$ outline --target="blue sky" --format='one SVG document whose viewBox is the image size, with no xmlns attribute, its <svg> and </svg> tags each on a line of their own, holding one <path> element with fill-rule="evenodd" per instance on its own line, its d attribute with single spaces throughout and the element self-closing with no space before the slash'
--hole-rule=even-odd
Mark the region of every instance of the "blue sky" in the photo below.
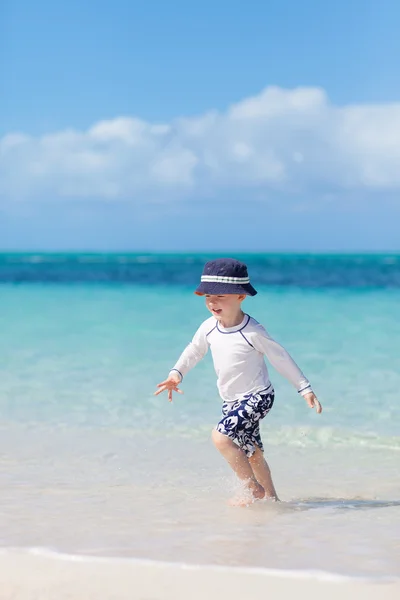
<svg viewBox="0 0 400 600">
<path fill-rule="evenodd" d="M 0 247 L 6 249 L 94 249 L 183 250 L 187 249 L 300 250 L 400 250 L 400 75 L 400 4 L 394 0 L 327 3 L 315 0 L 232 1 L 126 0 L 57 3 L 46 0 L 5 0 L 0 12 Z"/>
</svg>

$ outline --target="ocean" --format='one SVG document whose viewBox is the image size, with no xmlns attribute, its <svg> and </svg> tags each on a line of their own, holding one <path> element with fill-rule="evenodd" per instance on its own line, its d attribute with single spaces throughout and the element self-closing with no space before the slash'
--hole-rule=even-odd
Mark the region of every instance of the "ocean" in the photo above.
<svg viewBox="0 0 400 600">
<path fill-rule="evenodd" d="M 283 344 L 309 378 L 324 408 L 321 416 L 310 410 L 289 383 L 269 367 L 276 394 L 275 405 L 261 426 L 266 455 L 282 503 L 259 502 L 247 508 L 231 508 L 226 503 L 238 484 L 209 439 L 221 409 L 210 355 L 187 376 L 181 386 L 185 394 L 168 403 L 166 395 L 152 395 L 207 314 L 203 300 L 192 293 L 209 254 L 12 254 L 0 254 L 0 459 L 1 463 L 0 542 L 2 549 L 33 548 L 62 555 L 141 559 L 192 564 L 250 567 L 380 578 L 400 576 L 400 254 L 352 255 L 233 254 L 246 262 L 258 295 L 245 301 L 244 310 L 263 324 L 272 336 Z"/>
</svg>

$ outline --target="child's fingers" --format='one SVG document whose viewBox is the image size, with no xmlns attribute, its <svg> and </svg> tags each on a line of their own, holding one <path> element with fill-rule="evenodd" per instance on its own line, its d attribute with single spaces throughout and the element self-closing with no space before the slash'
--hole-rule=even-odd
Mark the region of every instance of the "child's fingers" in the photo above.
<svg viewBox="0 0 400 600">
<path fill-rule="evenodd" d="M 310 408 L 315 408 L 318 415 L 319 414 L 322 412 L 322 407 L 320 403 L 316 397 L 315 396 L 312 398 L 308 399 L 307 397 L 307 404 L 308 404 Z"/>
<path fill-rule="evenodd" d="M 166 387 L 172 386 L 176 386 L 180 383 L 175 380 L 172 380 L 168 379 L 161 382 L 162 383 L 157 384 L 157 387 L 167 386 Z"/>
<path fill-rule="evenodd" d="M 176 384 L 172 384 L 172 382 L 167 382 L 156 385 L 159 389 L 154 392 L 155 397 L 156 396 L 167 390 L 168 390 L 168 397 L 171 402 L 172 399 L 172 391 L 174 391 L 178 393 L 183 394 L 183 391 L 177 388 Z"/>
<path fill-rule="evenodd" d="M 169 380 L 166 380 L 162 382 L 158 384 L 157 383 L 157 387 L 161 387 L 166 385 L 168 381 Z"/>
<path fill-rule="evenodd" d="M 154 395 L 158 395 L 168 389 L 172 389 L 166 384 L 162 384 L 164 385 L 158 386 L 159 388 L 155 393 L 154 391 Z"/>
<path fill-rule="evenodd" d="M 154 393 L 155 397 L 156 396 L 163 392 L 164 390 L 165 392 L 166 387 L 164 386 L 162 387 L 156 391 Z"/>
<path fill-rule="evenodd" d="M 305 399 L 307 403 L 310 408 L 315 408 L 315 409 L 318 415 L 319 414 L 322 412 L 322 407 L 315 395 L 311 396 L 306 396 Z"/>
</svg>

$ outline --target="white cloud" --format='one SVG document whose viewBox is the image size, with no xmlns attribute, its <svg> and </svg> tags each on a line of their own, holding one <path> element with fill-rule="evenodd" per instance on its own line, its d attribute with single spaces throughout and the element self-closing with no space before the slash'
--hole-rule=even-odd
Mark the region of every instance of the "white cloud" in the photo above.
<svg viewBox="0 0 400 600">
<path fill-rule="evenodd" d="M 0 196 L 5 198 L 66 197 L 144 199 L 148 196 L 178 194 L 186 196 L 211 190 L 254 187 L 304 193 L 316 188 L 328 193 L 332 190 L 400 189 L 400 104 L 335 106 L 330 103 L 324 91 L 316 88 L 300 88 L 289 90 L 270 86 L 259 94 L 231 106 L 224 113 L 212 112 L 193 118 L 179 118 L 167 124 L 148 123 L 137 118 L 123 117 L 96 123 L 86 131 L 65 130 L 35 137 L 14 131 L 0 139 Z"/>
</svg>

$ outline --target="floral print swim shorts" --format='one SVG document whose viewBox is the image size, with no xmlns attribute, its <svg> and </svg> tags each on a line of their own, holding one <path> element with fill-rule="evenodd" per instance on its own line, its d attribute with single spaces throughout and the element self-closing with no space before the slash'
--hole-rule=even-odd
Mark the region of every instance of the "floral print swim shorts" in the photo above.
<svg viewBox="0 0 400 600">
<path fill-rule="evenodd" d="M 272 408 L 274 401 L 274 390 L 271 386 L 268 390 L 253 394 L 246 394 L 242 398 L 232 402 L 224 402 L 222 408 L 222 417 L 216 428 L 217 431 L 227 436 L 231 439 L 246 453 L 247 457 L 251 457 L 254 453 L 257 445 L 263 452 L 263 445 L 261 439 L 259 425 L 260 420 L 264 418 Z"/>
</svg>

